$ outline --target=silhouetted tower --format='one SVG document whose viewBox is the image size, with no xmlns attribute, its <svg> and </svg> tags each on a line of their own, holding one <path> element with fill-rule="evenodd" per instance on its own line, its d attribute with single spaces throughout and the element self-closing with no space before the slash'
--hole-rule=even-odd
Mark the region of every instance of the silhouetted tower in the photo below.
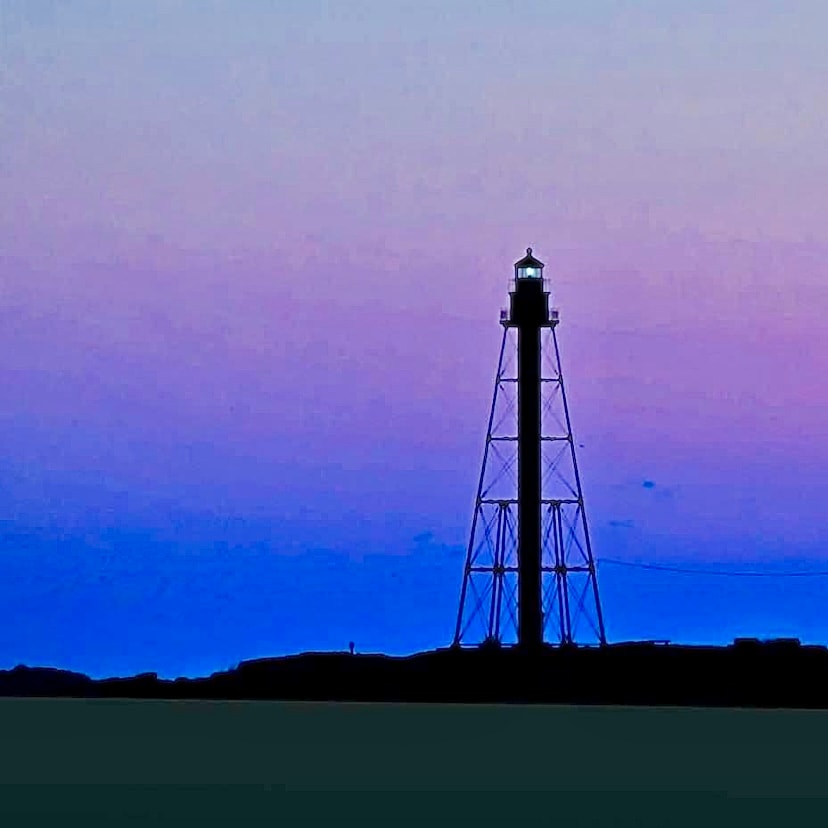
<svg viewBox="0 0 828 828">
<path fill-rule="evenodd" d="M 515 264 L 514 280 L 510 282 L 510 307 L 500 313 L 504 331 L 467 556 L 454 641 L 455 645 L 486 642 L 513 643 L 535 649 L 547 641 L 562 644 L 606 642 L 602 612 L 555 330 L 560 318 L 557 310 L 549 308 L 548 282 L 543 278 L 543 266 L 528 247 L 526 256 Z"/>
</svg>

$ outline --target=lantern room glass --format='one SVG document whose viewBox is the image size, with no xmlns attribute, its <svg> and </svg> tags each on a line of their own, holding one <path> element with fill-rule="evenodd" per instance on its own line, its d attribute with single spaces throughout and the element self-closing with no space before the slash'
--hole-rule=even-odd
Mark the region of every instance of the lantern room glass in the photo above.
<svg viewBox="0 0 828 828">
<path fill-rule="evenodd" d="M 528 266 L 526 267 L 519 267 L 517 270 L 517 278 L 522 279 L 526 278 L 531 279 L 537 279 L 541 278 L 541 267 Z"/>
</svg>

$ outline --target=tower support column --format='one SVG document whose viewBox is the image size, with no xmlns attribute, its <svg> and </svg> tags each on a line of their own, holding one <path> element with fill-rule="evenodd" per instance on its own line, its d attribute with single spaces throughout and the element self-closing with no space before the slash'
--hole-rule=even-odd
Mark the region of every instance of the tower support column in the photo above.
<svg viewBox="0 0 828 828">
<path fill-rule="evenodd" d="M 533 318 L 525 318 L 519 327 L 518 338 L 518 611 L 518 642 L 529 649 L 539 647 L 543 644 L 543 627 L 541 569 L 541 384 L 540 327 Z"/>
</svg>

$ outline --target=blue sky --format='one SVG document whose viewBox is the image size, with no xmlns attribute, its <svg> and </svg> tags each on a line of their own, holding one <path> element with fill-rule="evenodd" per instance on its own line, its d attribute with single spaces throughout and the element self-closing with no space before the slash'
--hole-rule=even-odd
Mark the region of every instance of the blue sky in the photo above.
<svg viewBox="0 0 828 828">
<path fill-rule="evenodd" d="M 0 579 L 0 662 L 56 664 L 99 674 L 152 668 L 167 674 L 216 670 L 242 658 L 347 645 L 396 653 L 442 645 L 451 639 L 500 337 L 497 321 L 513 263 L 530 244 L 545 263 L 562 320 L 559 334 L 596 556 L 690 566 L 825 568 L 825 531 L 828 286 L 825 5 L 818 3 L 284 2 L 4 2 L 1 9 L 0 142 L 0 520 L 5 578 Z M 607 565 L 600 571 L 609 636 L 727 641 L 737 634 L 787 634 L 824 642 L 819 580 L 704 579 Z"/>
</svg>

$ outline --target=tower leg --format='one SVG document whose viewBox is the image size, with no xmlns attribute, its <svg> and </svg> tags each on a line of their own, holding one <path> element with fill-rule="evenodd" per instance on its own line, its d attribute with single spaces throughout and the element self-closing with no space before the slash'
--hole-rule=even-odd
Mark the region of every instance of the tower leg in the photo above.
<svg viewBox="0 0 828 828">
<path fill-rule="evenodd" d="M 453 646 L 459 646 L 463 637 L 464 631 L 463 623 L 468 597 L 468 589 L 472 573 L 472 568 L 474 561 L 476 532 L 481 514 L 481 500 L 496 408 L 501 383 L 508 331 L 504 326 L 492 400 L 489 417 L 482 465 L 477 490 L 474 515 L 466 557 L 454 639 Z"/>
<path fill-rule="evenodd" d="M 579 513 L 582 524 L 586 549 L 586 553 L 588 572 L 595 605 L 598 639 L 601 646 L 606 645 L 606 636 L 602 609 L 599 595 L 595 565 L 591 544 L 580 476 L 575 449 L 570 416 L 565 390 L 561 366 L 560 355 L 555 329 L 553 327 L 552 334 L 555 362 L 560 385 L 561 396 L 575 479 L 577 488 Z"/>
</svg>

